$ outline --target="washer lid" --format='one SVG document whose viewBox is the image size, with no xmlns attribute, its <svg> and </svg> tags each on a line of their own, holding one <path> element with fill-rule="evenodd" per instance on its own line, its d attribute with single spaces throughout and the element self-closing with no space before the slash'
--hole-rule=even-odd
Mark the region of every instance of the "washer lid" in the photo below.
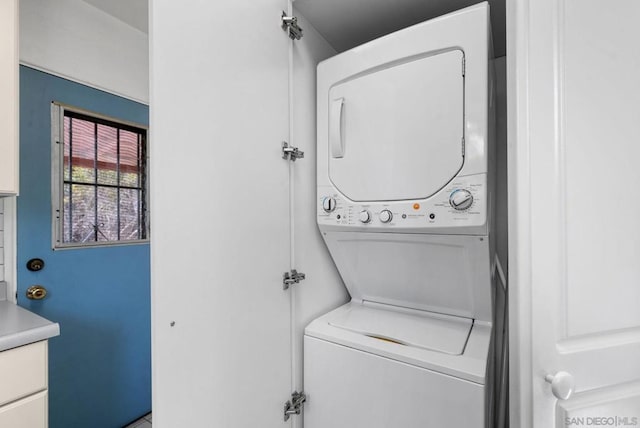
<svg viewBox="0 0 640 428">
<path fill-rule="evenodd" d="M 358 305 L 353 305 L 329 321 L 329 325 L 382 340 L 423 349 L 436 351 L 452 355 L 461 355 L 464 351 L 465 345 L 473 324 L 471 319 L 440 316 L 436 314 L 423 313 L 419 314 L 415 311 L 409 312 L 390 309 L 379 309 Z"/>
<path fill-rule="evenodd" d="M 328 95 L 329 177 L 339 191 L 353 201 L 381 201 L 423 199 L 431 196 L 447 184 L 462 167 L 464 159 L 464 99 L 463 52 L 457 49 L 433 55 L 413 57 L 404 62 L 386 64 L 332 86 Z"/>
<path fill-rule="evenodd" d="M 491 321 L 491 282 L 489 241 L 480 236 L 385 233 L 347 232 L 325 231 L 322 235 L 351 297 L 356 301 L 377 303 L 486 321 Z"/>
</svg>

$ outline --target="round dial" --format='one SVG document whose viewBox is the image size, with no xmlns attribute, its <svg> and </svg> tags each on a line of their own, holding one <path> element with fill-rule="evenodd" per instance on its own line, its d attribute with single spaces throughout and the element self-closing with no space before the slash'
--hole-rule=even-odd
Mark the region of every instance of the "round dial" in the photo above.
<svg viewBox="0 0 640 428">
<path fill-rule="evenodd" d="M 330 197 L 324 197 L 322 201 L 322 207 L 325 212 L 329 213 L 334 211 L 336 207 L 336 201 L 334 198 Z"/>
<path fill-rule="evenodd" d="M 379 218 L 382 223 L 387 223 L 391 221 L 393 217 L 393 215 L 391 211 L 387 210 L 382 210 L 379 214 Z"/>
<path fill-rule="evenodd" d="M 371 220 L 371 216 L 369 211 L 368 210 L 364 210 L 359 213 L 359 221 L 362 223 L 369 223 Z"/>
<path fill-rule="evenodd" d="M 451 193 L 449 200 L 450 204 L 454 209 L 459 211 L 463 211 L 467 209 L 472 205 L 473 201 L 473 196 L 469 190 L 463 189 L 458 189 Z"/>
</svg>

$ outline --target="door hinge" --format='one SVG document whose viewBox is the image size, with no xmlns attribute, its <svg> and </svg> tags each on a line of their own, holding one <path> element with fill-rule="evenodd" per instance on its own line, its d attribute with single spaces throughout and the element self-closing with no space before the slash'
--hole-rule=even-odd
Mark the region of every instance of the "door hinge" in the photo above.
<svg viewBox="0 0 640 428">
<path fill-rule="evenodd" d="M 302 411 L 303 404 L 306 402 L 307 398 L 303 391 L 300 392 L 294 391 L 291 396 L 291 400 L 288 400 L 284 405 L 284 421 L 288 421 L 291 415 L 300 415 Z"/>
<path fill-rule="evenodd" d="M 465 146 L 466 144 L 464 136 L 462 138 L 462 157 L 465 157 Z"/>
<path fill-rule="evenodd" d="M 289 37 L 293 40 L 300 40 L 303 36 L 303 30 L 298 24 L 298 18 L 294 16 L 288 16 L 283 10 L 281 18 L 281 23 L 282 21 L 281 27 L 284 31 L 288 33 Z"/>
<path fill-rule="evenodd" d="M 463 55 L 462 62 L 462 76 L 464 77 L 466 73 L 466 60 L 464 56 Z"/>
<path fill-rule="evenodd" d="M 304 158 L 304 152 L 299 150 L 298 148 L 290 146 L 287 142 L 283 141 L 282 144 L 282 150 L 283 156 L 282 154 L 283 159 L 294 161 L 301 158 Z"/>
<path fill-rule="evenodd" d="M 283 290 L 287 290 L 291 286 L 299 283 L 306 278 L 305 274 L 297 271 L 296 269 L 293 269 L 289 272 L 285 272 L 283 275 Z"/>
</svg>

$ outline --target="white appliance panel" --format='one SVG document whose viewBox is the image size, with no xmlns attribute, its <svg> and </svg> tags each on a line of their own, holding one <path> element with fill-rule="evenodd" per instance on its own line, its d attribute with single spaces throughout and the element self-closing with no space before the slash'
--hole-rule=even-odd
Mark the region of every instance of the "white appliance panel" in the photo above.
<svg viewBox="0 0 640 428">
<path fill-rule="evenodd" d="M 485 427 L 485 408 L 492 375 L 487 362 L 492 330 L 491 246 L 489 240 L 492 174 L 489 135 L 490 95 L 488 5 L 484 3 L 386 36 L 324 61 L 318 67 L 318 168 L 317 220 L 323 238 L 353 300 L 313 321 L 305 330 L 305 388 L 309 399 L 305 407 L 305 428 Z"/>
<path fill-rule="evenodd" d="M 328 95 L 329 174 L 332 182 L 340 192 L 353 201 L 384 201 L 428 198 L 449 183 L 463 166 L 464 108 L 464 84 L 463 71 L 464 53 L 458 49 L 406 59 L 400 62 L 380 65 L 332 86 Z"/>
<path fill-rule="evenodd" d="M 305 335 L 304 343 L 305 349 L 305 390 L 309 393 L 304 412 L 306 428 L 379 428 L 402 427 L 410 428 L 445 427 L 484 428 L 484 386 L 471 382 L 333 343 Z"/>
<path fill-rule="evenodd" d="M 452 355 L 461 355 L 474 322 L 468 318 L 452 317 L 446 317 L 419 311 L 407 312 L 373 308 L 362 305 L 349 305 L 348 309 L 339 313 L 328 322 L 330 325 L 381 340 L 401 345 L 441 352 Z"/>
<path fill-rule="evenodd" d="M 491 54 L 487 4 L 483 3 L 394 33 L 327 59 L 318 65 L 317 82 L 317 136 L 318 224 L 322 230 L 343 230 L 398 231 L 409 233 L 488 235 L 493 177 L 490 167 L 493 158 L 490 138 L 493 76 L 488 59 Z M 362 210 L 365 221 L 358 219 Z M 325 202 L 329 210 L 322 209 Z"/>
<path fill-rule="evenodd" d="M 490 251 L 488 239 L 474 236 L 448 236 L 417 234 L 346 232 L 324 232 L 323 236 L 336 265 L 352 298 L 358 301 L 367 301 L 476 319 L 491 321 L 491 298 Z"/>
<path fill-rule="evenodd" d="M 427 327 L 424 318 L 438 319 L 448 324 L 453 329 L 459 329 L 454 324 L 461 324 L 463 332 L 471 321 L 467 319 L 374 303 L 352 301 L 312 321 L 305 329 L 305 335 L 390 359 L 484 385 L 487 381 L 487 362 L 492 328 L 490 323 L 473 321 L 467 336 L 455 334 L 456 338 L 426 338 L 424 343 L 434 348 L 438 346 L 441 350 L 429 349 L 423 346 L 416 346 L 380 339 L 357 331 L 336 326 L 335 324 L 343 324 L 344 320 L 354 310 L 372 317 L 382 311 L 387 312 L 386 319 L 395 317 L 399 321 L 390 321 L 394 324 L 401 324 L 415 332 L 422 329 L 429 330 L 433 325 Z M 463 354 L 455 355 L 440 351 L 446 347 L 464 347 Z M 408 338 L 406 331 L 400 338 Z M 413 317 L 404 317 L 409 314 Z"/>
<path fill-rule="evenodd" d="M 479 174 L 470 176 L 458 176 L 433 196 L 423 200 L 395 201 L 382 201 L 355 203 L 346 198 L 332 186 L 318 186 L 317 213 L 317 221 L 322 230 L 398 232 L 409 233 L 457 234 L 486 236 L 488 232 L 486 201 L 487 185 L 487 174 Z M 450 203 L 451 194 L 461 189 L 468 191 L 473 198 L 470 206 L 463 211 L 456 210 Z M 362 222 L 359 216 L 363 212 L 369 212 L 370 222 Z M 329 213 L 325 209 L 325 204 L 330 197 L 334 208 Z M 390 217 L 382 218 L 384 211 L 391 213 Z"/>
</svg>

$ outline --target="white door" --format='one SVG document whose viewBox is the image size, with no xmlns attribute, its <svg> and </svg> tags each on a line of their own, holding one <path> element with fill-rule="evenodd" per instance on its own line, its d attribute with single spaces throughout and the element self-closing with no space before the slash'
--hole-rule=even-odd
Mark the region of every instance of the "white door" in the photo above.
<svg viewBox="0 0 640 428">
<path fill-rule="evenodd" d="M 290 296 L 282 288 L 282 273 L 289 268 L 289 165 L 281 156 L 281 142 L 288 136 L 288 37 L 280 28 L 280 13 L 288 7 L 286 0 L 250 2 L 188 0 L 183 2 L 151 1 L 151 175 L 152 230 L 158 231 L 152 236 L 153 381 L 153 424 L 161 428 L 187 427 L 268 428 L 291 426 L 283 420 L 283 404 L 291 396 Z"/>
<path fill-rule="evenodd" d="M 640 199 L 635 195 L 640 182 L 640 139 L 638 131 L 640 115 L 640 3 L 636 0 L 520 0 L 508 3 L 509 30 L 509 152 L 511 368 L 511 427 L 640 426 Z M 575 392 L 567 401 L 556 398 L 544 377 L 562 371 L 575 381 Z"/>
</svg>

